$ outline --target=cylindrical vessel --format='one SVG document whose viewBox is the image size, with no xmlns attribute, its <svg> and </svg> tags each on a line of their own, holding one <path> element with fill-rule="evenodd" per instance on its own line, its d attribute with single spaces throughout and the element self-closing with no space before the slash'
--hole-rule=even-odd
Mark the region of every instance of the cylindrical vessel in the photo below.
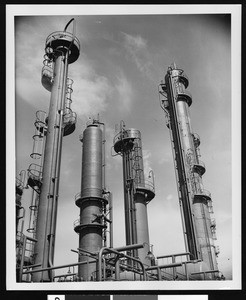
<svg viewBox="0 0 246 300">
<path fill-rule="evenodd" d="M 91 197 L 97 197 L 102 198 L 102 131 L 97 124 L 93 124 L 88 126 L 85 130 L 83 134 L 83 143 L 82 166 L 81 191 L 82 198 Z"/>
<path fill-rule="evenodd" d="M 138 243 L 144 244 L 144 249 L 132 250 L 128 253 L 139 258 L 144 264 L 149 265 L 151 263 L 147 256 L 147 255 L 150 250 L 147 211 L 147 203 L 154 198 L 154 192 L 152 188 L 151 192 L 145 185 L 144 170 L 142 149 L 141 134 L 139 130 L 132 128 L 126 130 L 121 127 L 121 131 L 114 137 L 114 150 L 122 155 L 123 167 L 124 203 L 125 215 L 126 246 Z"/>
<path fill-rule="evenodd" d="M 142 193 L 136 193 L 135 196 L 136 219 L 136 221 L 137 243 L 142 244 L 144 244 L 144 248 L 140 249 L 138 249 L 138 256 L 141 261 L 146 265 L 150 265 L 151 261 L 147 257 L 149 250 L 150 252 L 149 231 L 148 222 L 147 209 L 146 196 Z"/>
<path fill-rule="evenodd" d="M 59 120 L 62 116 L 58 112 L 62 110 L 64 101 L 61 91 L 60 86 L 63 86 L 63 79 L 66 78 L 67 67 L 64 61 L 63 56 L 59 56 L 55 63 L 55 73 L 60 75 L 55 77 L 51 92 L 51 94 L 46 141 L 44 154 L 43 179 L 38 210 L 37 225 L 37 242 L 35 246 L 35 264 L 41 263 L 42 267 L 45 268 L 50 266 L 49 257 L 53 257 L 53 250 L 50 254 L 50 246 L 53 247 L 50 243 L 50 231 L 52 219 L 52 212 L 56 205 L 53 205 L 53 201 L 57 201 L 57 195 L 54 195 L 54 190 L 55 182 L 59 179 L 56 175 L 56 171 L 61 161 L 57 162 L 58 152 L 61 151 L 61 143 L 58 145 L 58 137 L 62 135 L 59 129 Z M 33 281 L 50 281 L 51 279 L 49 273 L 47 272 L 33 273 Z"/>
<path fill-rule="evenodd" d="M 46 53 L 49 59 L 54 62 L 54 66 L 52 84 L 48 89 L 51 91 L 50 104 L 48 116 L 48 123 L 44 155 L 42 184 L 38 208 L 37 225 L 36 235 L 37 241 L 34 252 L 35 264 L 41 266 L 33 268 L 41 268 L 53 267 L 55 238 L 57 211 L 61 158 L 62 144 L 62 140 L 64 132 L 63 119 L 65 105 L 68 65 L 73 62 L 78 58 L 80 49 L 79 42 L 76 37 L 72 34 L 64 31 L 52 33 L 46 40 Z M 32 278 L 33 282 L 52 281 L 53 276 L 53 272 L 45 271 L 41 272 L 33 273 Z"/>
<path fill-rule="evenodd" d="M 198 172 L 190 172 L 190 170 L 193 165 L 198 163 L 198 156 L 197 158 L 192 132 L 190 119 L 189 112 L 188 102 L 182 99 L 184 92 L 185 88 L 183 83 L 178 79 L 175 83 L 177 99 L 176 106 L 177 110 L 181 136 L 185 160 L 185 165 L 188 179 L 190 177 L 190 190 L 203 190 L 202 178 Z M 210 216 L 208 210 L 208 206 L 202 196 L 195 204 L 193 200 L 194 196 L 190 198 L 192 210 L 194 218 L 195 230 L 198 249 L 199 257 L 203 260 L 204 264 L 204 271 L 213 270 L 217 269 L 217 264 L 215 258 L 215 249 L 211 231 L 210 226 Z M 176 72 L 174 69 L 172 76 L 176 76 Z"/>
<path fill-rule="evenodd" d="M 202 177 L 205 171 L 205 166 L 199 159 L 199 154 L 198 147 L 200 142 L 192 131 L 189 112 L 189 107 L 192 103 L 192 99 L 190 94 L 186 90 L 189 83 L 188 79 L 182 70 L 175 67 L 170 67 L 165 77 L 165 86 L 163 83 L 160 93 L 164 98 L 162 108 L 165 110 L 168 117 L 168 127 L 170 131 L 171 138 L 174 151 L 175 166 L 177 174 L 177 182 L 180 198 L 181 212 L 183 219 L 184 231 L 187 249 L 191 254 L 191 259 L 202 259 L 202 271 L 217 270 L 217 264 L 211 228 L 211 220 L 208 203 L 211 201 L 210 193 L 206 193 L 203 188 Z M 212 278 L 214 273 L 212 272 L 207 276 Z"/>
<path fill-rule="evenodd" d="M 102 235 L 103 228 L 105 227 L 103 220 L 103 202 L 106 201 L 103 197 L 103 174 L 102 170 L 103 166 L 103 158 L 102 147 L 103 143 L 102 136 L 102 130 L 98 124 L 94 123 L 87 126 L 83 134 L 82 174 L 81 181 L 81 192 L 76 201 L 76 205 L 80 207 L 80 219 L 79 224 L 76 225 L 74 229 L 79 235 L 79 262 L 87 262 L 87 263 L 79 266 L 78 273 L 80 280 L 90 281 L 96 279 L 96 257 L 92 255 L 101 249 L 103 244 Z M 88 263 L 92 261 L 95 263 Z"/>
</svg>

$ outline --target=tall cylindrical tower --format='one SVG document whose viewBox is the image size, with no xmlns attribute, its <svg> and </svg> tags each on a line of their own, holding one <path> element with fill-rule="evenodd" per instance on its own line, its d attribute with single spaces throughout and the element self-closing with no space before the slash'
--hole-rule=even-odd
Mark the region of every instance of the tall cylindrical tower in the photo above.
<svg viewBox="0 0 246 300">
<path fill-rule="evenodd" d="M 65 107 L 67 91 L 67 82 L 68 64 L 72 63 L 78 59 L 80 50 L 79 42 L 75 35 L 66 31 L 67 27 L 74 20 L 72 19 L 67 25 L 64 30 L 52 33 L 46 40 L 45 49 L 46 53 L 42 75 L 42 84 L 51 93 L 49 111 L 48 113 L 46 139 L 42 172 L 42 184 L 39 199 L 36 232 L 36 237 L 37 241 L 34 252 L 35 260 L 35 264 L 40 265 L 42 268 L 53 267 L 55 238 L 57 209 L 58 194 L 59 188 L 60 168 L 63 136 L 71 133 L 74 129 L 75 120 L 68 122 L 66 118 L 66 107 Z M 42 272 L 33 273 L 32 280 L 35 282 L 48 281 L 52 281 L 52 272 L 44 271 Z"/>
<path fill-rule="evenodd" d="M 183 70 L 177 68 L 174 64 L 173 66 L 169 67 L 165 79 L 165 83 L 161 83 L 159 91 L 161 96 L 161 106 L 166 113 L 167 123 L 170 133 L 173 150 L 179 197 L 182 217 L 186 248 L 191 254 L 189 259 L 201 259 L 203 263 L 203 271 L 212 271 L 217 270 L 216 249 L 214 245 L 215 233 L 214 235 L 215 224 L 210 215 L 212 199 L 210 193 L 203 188 L 202 176 L 205 172 L 205 165 L 200 159 L 200 154 L 199 150 L 200 140 L 197 134 L 192 131 L 189 112 L 189 108 L 192 103 L 192 96 L 186 91 L 189 81 Z M 215 273 L 211 272 L 211 279 L 215 277 Z"/>
<path fill-rule="evenodd" d="M 115 137 L 113 143 L 115 152 L 122 156 L 123 168 L 124 201 L 125 215 L 125 222 L 126 244 L 129 245 L 140 243 L 142 243 L 146 246 L 143 249 L 131 250 L 129 254 L 139 258 L 144 264 L 149 265 L 153 262 L 149 259 L 151 249 L 149 241 L 149 234 L 147 212 L 147 204 L 154 198 L 155 194 L 153 181 L 153 177 L 150 176 L 152 180 L 146 181 L 144 175 L 143 157 L 142 150 L 141 135 L 140 131 L 132 128 L 130 129 L 124 129 L 125 125 L 121 122 L 121 128 L 119 133 Z"/>
<path fill-rule="evenodd" d="M 104 158 L 103 147 L 103 132 L 100 126 L 105 125 L 97 120 L 93 120 L 87 123 L 87 127 L 84 131 L 81 140 L 83 146 L 82 157 L 82 167 L 81 188 L 81 192 L 75 196 L 76 204 L 80 209 L 80 218 L 77 222 L 76 220 L 74 229 L 79 235 L 79 262 L 86 262 L 83 264 L 79 265 L 78 272 L 79 280 L 88 281 L 95 280 L 97 267 L 96 258 L 95 253 L 99 251 L 103 246 L 103 231 L 107 228 L 106 221 L 111 221 L 106 218 L 106 206 L 108 202 L 104 184 L 104 167 L 103 156 Z"/>
</svg>

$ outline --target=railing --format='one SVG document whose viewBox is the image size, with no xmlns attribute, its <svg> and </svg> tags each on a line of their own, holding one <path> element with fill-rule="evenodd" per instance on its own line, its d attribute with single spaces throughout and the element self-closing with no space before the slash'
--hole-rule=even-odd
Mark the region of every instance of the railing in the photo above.
<svg viewBox="0 0 246 300">
<path fill-rule="evenodd" d="M 211 219 L 211 228 L 215 228 L 216 226 L 216 221 L 213 217 L 213 219 Z"/>
<path fill-rule="evenodd" d="M 208 190 L 202 189 L 198 190 L 195 194 L 195 195 L 200 196 L 204 196 L 208 198 L 211 198 L 211 194 Z"/>
<path fill-rule="evenodd" d="M 47 113 L 45 111 L 39 110 L 36 113 L 36 120 L 34 124 L 36 128 L 40 131 L 40 128 L 43 127 L 47 127 L 47 122 L 46 124 L 47 117 Z"/>
<path fill-rule="evenodd" d="M 155 192 L 154 182 L 153 184 L 153 182 L 149 180 L 145 180 L 145 188 L 146 188 L 151 191 L 154 192 Z"/>
<path fill-rule="evenodd" d="M 65 125 L 69 123 L 75 123 L 77 118 L 77 114 L 70 109 L 70 112 L 65 114 L 64 115 L 64 123 Z"/>
<path fill-rule="evenodd" d="M 203 189 L 202 192 L 202 194 L 210 198 L 211 198 L 211 193 L 207 190 Z"/>
<path fill-rule="evenodd" d="M 192 103 L 192 96 L 189 92 L 185 90 L 185 91 L 180 90 L 182 89 L 177 89 L 178 99 L 178 101 L 180 97 L 181 99 L 179 100 L 185 100 L 187 103 L 189 107 Z"/>
<path fill-rule="evenodd" d="M 113 144 L 114 144 L 119 141 L 124 139 L 129 138 L 136 139 L 140 137 L 140 131 L 135 129 L 131 130 L 133 129 L 126 129 L 128 130 L 123 129 L 123 131 L 121 131 L 117 134 L 116 135 L 113 140 Z"/>
<path fill-rule="evenodd" d="M 26 175 L 26 171 L 24 170 L 22 170 L 19 175 L 19 177 L 16 177 L 16 187 L 20 188 L 22 191 L 25 187 Z"/>
<path fill-rule="evenodd" d="M 22 263 L 21 267 L 16 268 L 20 270 L 20 280 L 23 275 L 53 270 L 68 268 L 83 265 L 94 263 L 98 265 L 96 273 L 97 277 L 93 277 L 93 281 L 106 281 L 108 280 L 117 281 L 121 280 L 120 271 L 121 270 L 129 271 L 138 275 L 140 280 L 148 280 L 148 278 L 152 278 L 154 280 L 167 280 L 171 281 L 176 280 L 197 280 L 197 275 L 204 275 L 205 280 L 205 274 L 217 273 L 219 270 L 213 270 L 202 272 L 188 273 L 187 264 L 196 264 L 202 261 L 201 260 L 175 261 L 175 257 L 178 256 L 188 255 L 191 253 L 185 253 L 163 256 L 158 258 L 172 258 L 172 262 L 170 263 L 153 266 L 149 266 L 145 267 L 137 258 L 121 253 L 130 249 L 130 248 L 135 249 L 142 248 L 143 244 L 137 244 L 124 247 L 114 248 L 103 247 L 99 252 L 91 253 L 89 252 L 95 260 L 72 263 L 53 267 L 43 268 L 36 268 L 41 266 L 39 265 L 30 265 L 26 266 Z M 64 279 L 70 276 L 73 277 L 68 281 L 80 281 L 84 279 L 79 278 L 75 270 L 73 270 L 73 273 L 68 272 L 65 274 L 58 275 L 53 277 L 51 281 L 64 277 Z M 106 267 L 110 267 L 115 274 L 115 278 L 107 278 L 106 271 Z M 140 266 L 128 265 L 126 261 L 131 260 Z M 109 254 L 115 258 L 112 260 L 108 260 L 107 257 Z M 87 251 L 78 248 L 78 250 L 87 252 Z M 37 240 L 31 239 L 34 243 Z M 74 252 L 79 253 L 78 251 L 72 250 Z"/>
<path fill-rule="evenodd" d="M 191 275 L 203 275 L 203 279 L 206 280 L 206 274 L 210 274 L 210 276 L 213 274 L 218 273 L 219 275 L 219 270 L 211 270 L 207 271 L 204 271 L 191 273 Z M 216 274 L 215 276 L 217 277 Z"/>
<path fill-rule="evenodd" d="M 68 111 L 68 114 L 71 110 L 71 104 L 72 102 L 71 95 L 73 91 L 72 87 L 73 81 L 71 78 L 67 78 L 66 96 L 65 107 L 65 111 Z"/>
<path fill-rule="evenodd" d="M 122 258 L 125 258 L 131 261 L 136 264 L 140 265 L 140 269 L 135 266 L 131 266 L 134 273 L 136 273 L 140 274 L 140 281 L 142 276 L 143 281 L 147 280 L 146 279 L 146 271 L 144 266 L 142 262 L 138 259 L 134 257 L 125 254 L 116 249 L 108 248 L 109 247 L 104 247 L 102 248 L 101 248 L 98 254 L 98 281 L 102 281 L 103 277 L 102 270 L 105 270 L 106 265 L 105 264 L 105 259 L 102 259 L 102 255 L 107 254 L 106 255 L 110 253 L 115 254 L 115 278 L 116 280 L 120 280 L 120 267 L 124 268 L 124 264 L 120 264 Z M 134 245 L 127 246 L 121 251 L 126 251 L 132 249 L 144 248 L 142 244 L 136 244 Z"/>
<path fill-rule="evenodd" d="M 195 165 L 202 166 L 204 169 L 205 167 L 205 163 L 203 161 L 199 160 L 198 159 L 198 163 L 193 164 Z"/>
<path fill-rule="evenodd" d="M 32 163 L 29 167 L 28 169 L 28 173 L 29 177 L 30 175 L 38 179 L 41 179 L 42 175 L 42 167 L 40 165 Z"/>
<path fill-rule="evenodd" d="M 204 162 L 200 160 L 199 160 L 193 164 L 193 171 L 197 172 L 201 175 L 203 175 L 206 169 Z M 196 170 L 199 169 L 198 171 Z"/>
<path fill-rule="evenodd" d="M 212 200 L 208 201 L 208 210 L 210 214 L 213 214 L 214 213 L 213 209 Z"/>
<path fill-rule="evenodd" d="M 196 133 L 191 134 L 193 135 L 194 144 L 196 148 L 200 145 L 200 136 Z"/>
<path fill-rule="evenodd" d="M 220 247 L 219 246 L 215 246 L 215 251 L 216 257 L 220 252 Z"/>
<path fill-rule="evenodd" d="M 188 77 L 184 72 L 182 69 L 175 69 L 177 68 L 174 69 L 172 70 L 176 72 L 173 75 L 173 77 L 178 77 L 176 76 L 180 77 L 181 80 L 179 81 L 182 81 L 185 86 L 185 88 L 187 88 L 189 81 Z"/>
<path fill-rule="evenodd" d="M 53 79 L 53 68 L 48 65 L 44 65 L 42 69 L 42 75 L 51 78 L 49 79 Z"/>
<path fill-rule="evenodd" d="M 46 77 L 50 80 L 45 82 L 45 87 L 49 89 L 47 90 L 50 90 L 52 81 L 53 81 L 54 75 L 54 65 L 52 60 L 47 57 L 49 56 L 45 55 L 44 54 L 44 58 L 42 72 L 42 77 Z"/>
<path fill-rule="evenodd" d="M 72 39 L 70 40 L 74 42 L 72 43 L 76 43 L 78 47 L 78 49 L 80 44 L 78 38 L 76 37 L 71 33 L 63 31 L 57 31 L 55 32 L 54 32 L 47 37 L 46 41 L 46 45 L 47 45 L 53 41 L 57 39 L 66 38 Z"/>
<path fill-rule="evenodd" d="M 83 194 L 83 198 L 96 197 L 102 198 L 106 199 L 107 198 L 103 196 L 106 194 L 103 194 L 103 189 L 95 188 L 86 188 L 81 192 L 77 193 L 75 196 L 75 202 L 80 199 L 82 198 L 82 194 Z"/>
<path fill-rule="evenodd" d="M 24 189 L 24 184 L 17 176 L 16 179 L 16 187 L 17 187 L 22 190 Z"/>
<path fill-rule="evenodd" d="M 76 219 L 73 224 L 73 226 L 74 228 L 80 225 L 81 224 L 80 219 Z"/>
<path fill-rule="evenodd" d="M 80 192 L 76 194 L 75 197 L 75 201 L 79 200 L 81 197 L 81 192 Z"/>
<path fill-rule="evenodd" d="M 123 137 L 122 132 L 120 132 L 117 134 L 116 135 L 113 139 L 113 144 L 114 144 L 119 141 L 128 136 L 127 135 L 124 131 L 124 133 L 125 133 Z"/>
</svg>

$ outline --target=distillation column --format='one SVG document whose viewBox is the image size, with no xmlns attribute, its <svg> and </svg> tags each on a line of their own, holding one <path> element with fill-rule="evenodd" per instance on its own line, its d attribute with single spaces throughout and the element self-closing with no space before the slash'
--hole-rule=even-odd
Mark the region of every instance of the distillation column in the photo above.
<svg viewBox="0 0 246 300">
<path fill-rule="evenodd" d="M 121 128 L 119 133 L 114 138 L 113 145 L 114 143 L 114 149 L 116 153 L 122 155 L 123 167 L 124 201 L 125 217 L 126 245 L 140 244 L 144 244 L 144 249 L 131 250 L 128 254 L 140 259 L 145 264 L 149 266 L 153 263 L 154 258 L 151 252 L 151 247 L 149 241 L 149 234 L 147 212 L 147 204 L 153 199 L 155 195 L 153 177 L 153 172 L 150 172 L 149 178 L 152 180 L 145 180 L 144 175 L 143 157 L 142 152 L 141 135 L 140 131 L 132 128 L 125 130 L 125 125 L 121 122 Z"/>
<path fill-rule="evenodd" d="M 46 140 L 44 154 L 44 159 L 42 171 L 42 185 L 39 200 L 36 233 L 37 242 L 35 246 L 35 264 L 41 266 L 36 268 L 45 268 L 53 266 L 55 237 L 57 209 L 58 194 L 59 188 L 60 166 L 61 160 L 62 140 L 66 130 L 66 126 L 64 118 L 66 108 L 65 105 L 66 101 L 68 65 L 77 60 L 79 56 L 80 47 L 78 39 L 73 34 L 66 31 L 67 27 L 74 20 L 72 19 L 66 26 L 64 30 L 52 33 L 46 40 L 45 50 L 47 59 L 53 66 L 52 78 L 45 80 L 43 75 L 42 82 L 43 86 L 51 92 L 49 112 L 48 114 Z M 35 282 L 52 281 L 52 272 L 46 271 L 33 273 L 32 280 Z M 68 128 L 71 128 L 70 123 Z"/>
<path fill-rule="evenodd" d="M 82 143 L 82 165 L 81 188 L 81 192 L 75 196 L 75 203 L 80 209 L 80 219 L 75 222 L 74 229 L 79 235 L 79 262 L 83 262 L 85 263 L 78 266 L 78 276 L 80 281 L 91 281 L 96 280 L 97 265 L 95 253 L 99 252 L 104 245 L 104 232 L 107 227 L 107 222 L 111 223 L 111 220 L 107 218 L 106 207 L 108 203 L 108 197 L 111 198 L 110 193 L 105 190 L 105 181 L 104 169 L 105 165 L 104 160 L 104 146 L 103 132 L 101 128 L 104 124 L 95 119 L 87 122 L 87 127 L 84 131 L 80 139 Z"/>
<path fill-rule="evenodd" d="M 190 260 L 202 259 L 202 271 L 211 271 L 207 278 L 211 279 L 215 278 L 215 271 L 218 269 L 216 257 L 217 253 L 214 244 L 214 234 L 215 224 L 210 215 L 211 203 L 212 202 L 210 193 L 203 188 L 202 176 L 205 172 L 205 165 L 200 159 L 199 147 L 200 141 L 198 135 L 192 132 L 189 111 L 189 107 L 192 103 L 192 96 L 185 90 L 188 86 L 189 82 L 187 77 L 181 69 L 177 69 L 175 65 L 169 67 L 165 79 L 165 83 L 161 83 L 159 87 L 160 99 L 161 106 L 166 113 L 167 123 L 170 133 L 173 150 L 179 197 L 185 240 L 186 250 L 191 253 Z"/>
</svg>

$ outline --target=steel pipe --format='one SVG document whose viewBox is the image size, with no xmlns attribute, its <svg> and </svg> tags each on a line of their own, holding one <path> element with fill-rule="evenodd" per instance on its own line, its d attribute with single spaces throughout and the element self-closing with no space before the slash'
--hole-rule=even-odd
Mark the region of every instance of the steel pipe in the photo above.
<svg viewBox="0 0 246 300">
<path fill-rule="evenodd" d="M 141 265 L 144 282 L 146 280 L 146 276 L 145 269 L 143 263 L 139 260 L 135 258 L 124 254 L 120 252 L 115 250 L 116 249 L 106 248 L 108 247 L 104 247 L 100 249 L 98 256 L 98 281 L 101 281 L 102 279 L 102 256 L 104 252 L 111 253 L 113 253 L 121 257 L 125 257 L 138 263 Z"/>
</svg>

